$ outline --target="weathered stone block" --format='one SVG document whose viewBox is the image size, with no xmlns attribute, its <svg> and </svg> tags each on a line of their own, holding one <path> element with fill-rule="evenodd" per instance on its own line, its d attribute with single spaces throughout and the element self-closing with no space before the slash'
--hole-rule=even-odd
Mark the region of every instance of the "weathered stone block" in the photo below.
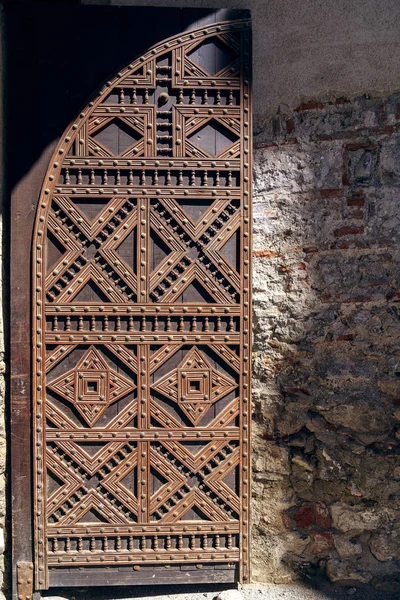
<svg viewBox="0 0 400 600">
<path fill-rule="evenodd" d="M 391 425 L 387 409 L 366 399 L 351 396 L 347 399 L 332 397 L 324 406 L 320 406 L 320 409 L 327 421 L 337 426 L 341 426 L 367 435 L 384 434 L 389 432 Z"/>
<path fill-rule="evenodd" d="M 338 456 L 330 449 L 320 448 L 317 452 L 318 465 L 317 466 L 317 475 L 321 480 L 330 481 L 336 481 L 341 479 L 346 480 L 347 478 L 346 470 L 342 464 Z"/>
<path fill-rule="evenodd" d="M 279 433 L 283 436 L 287 436 L 292 435 L 298 432 L 302 429 L 309 419 L 307 412 L 299 407 L 291 405 L 287 406 L 289 407 L 285 407 L 283 414 L 279 417 L 278 421 L 277 426 Z"/>
<path fill-rule="evenodd" d="M 316 556 L 321 556 L 332 548 L 334 544 L 333 537 L 332 533 L 328 532 L 320 532 L 312 534 L 312 541 L 310 549 L 311 553 Z"/>
<path fill-rule="evenodd" d="M 346 561 L 342 561 L 335 559 L 329 559 L 327 562 L 326 573 L 331 582 L 349 582 L 355 581 L 363 583 L 368 583 L 372 578 L 372 574 L 364 570 L 359 568 L 351 563 Z"/>
<path fill-rule="evenodd" d="M 266 478 L 271 477 L 290 475 L 289 461 L 287 448 L 279 446 L 273 443 L 267 443 L 263 449 L 262 454 L 256 457 L 253 468 L 255 473 L 261 473 L 265 474 Z"/>
<path fill-rule="evenodd" d="M 328 300 L 357 301 L 386 300 L 386 295 L 395 288 L 400 287 L 400 275 L 397 260 L 391 252 L 382 251 L 374 253 L 364 253 L 350 254 L 342 252 L 336 252 L 323 256 L 312 264 L 312 269 L 309 274 L 321 298 Z"/>
<path fill-rule="evenodd" d="M 333 526 L 343 532 L 356 531 L 372 531 L 382 526 L 387 519 L 387 515 L 373 509 L 364 509 L 364 510 L 346 504 L 336 503 L 331 506 L 331 511 L 333 522 Z"/>
<path fill-rule="evenodd" d="M 378 149 L 370 146 L 362 147 L 364 146 L 358 147 L 356 144 L 356 147 L 349 147 L 349 181 L 350 185 L 361 186 L 368 186 L 374 184 L 376 181 L 376 170 L 379 156 Z"/>
<path fill-rule="evenodd" d="M 319 249 L 330 248 L 335 241 L 334 231 L 347 222 L 343 220 L 342 209 L 342 190 L 332 190 L 335 194 L 328 197 L 322 197 L 318 192 L 294 193 L 283 189 L 276 192 L 263 194 L 256 198 L 253 214 L 255 239 L 255 256 L 262 256 L 263 251 L 270 251 L 265 257 L 272 259 L 277 258 L 282 260 L 286 252 L 297 251 L 305 247 L 315 246 Z M 317 219 L 320 227 L 315 228 L 314 224 Z M 299 257 L 299 263 L 303 257 Z"/>
<path fill-rule="evenodd" d="M 400 136 L 397 136 L 390 139 L 385 143 L 382 146 L 380 157 L 380 163 L 379 170 L 381 183 L 388 186 L 395 185 L 400 185 Z"/>
<path fill-rule="evenodd" d="M 332 143 L 329 148 L 321 147 L 317 149 L 311 145 L 307 147 L 306 145 L 280 148 L 273 147 L 255 151 L 254 172 L 254 190 L 256 201 L 258 195 L 276 189 L 285 189 L 294 192 L 303 192 L 308 190 L 334 188 L 335 189 L 341 186 L 342 168 L 342 151 L 339 143 Z"/>
<path fill-rule="evenodd" d="M 360 555 L 363 549 L 361 543 L 357 542 L 357 538 L 350 537 L 343 535 L 338 534 L 334 536 L 334 542 L 335 548 L 338 554 L 342 558 L 349 558 Z"/>
<path fill-rule="evenodd" d="M 379 561 L 400 560 L 400 531 L 394 532 L 381 532 L 373 535 L 369 543 L 369 546 L 372 553 Z"/>
</svg>

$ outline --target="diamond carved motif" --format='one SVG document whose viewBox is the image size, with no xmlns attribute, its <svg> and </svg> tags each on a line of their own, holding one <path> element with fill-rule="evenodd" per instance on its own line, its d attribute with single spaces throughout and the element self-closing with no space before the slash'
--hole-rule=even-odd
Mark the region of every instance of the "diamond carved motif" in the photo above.
<svg viewBox="0 0 400 600">
<path fill-rule="evenodd" d="M 218 38 L 211 38 L 196 46 L 188 55 L 188 56 L 194 63 L 198 65 L 207 73 L 214 76 L 233 62 L 237 56 L 231 49 Z"/>
<path fill-rule="evenodd" d="M 193 425 L 197 425 L 212 405 L 235 388 L 236 384 L 231 378 L 213 368 L 198 349 L 194 347 L 188 353 L 178 367 L 161 378 L 152 388 L 161 393 L 177 403 Z"/>
<path fill-rule="evenodd" d="M 194 145 L 206 152 L 210 156 L 215 157 L 222 153 L 234 143 L 238 138 L 234 133 L 215 119 L 211 119 L 205 124 L 199 128 L 192 134 L 188 136 L 188 140 Z"/>
<path fill-rule="evenodd" d="M 125 122 L 117 118 L 115 118 L 102 128 L 92 135 L 93 139 L 111 153 L 111 155 L 121 155 L 129 148 L 136 144 L 142 137 L 133 127 L 129 127 Z"/>
<path fill-rule="evenodd" d="M 100 353 L 94 347 L 90 347 L 74 368 L 57 378 L 48 385 L 49 388 L 74 405 L 76 409 L 91 428 L 104 413 L 109 406 L 135 389 L 135 385 L 122 375 L 111 368 Z"/>
</svg>

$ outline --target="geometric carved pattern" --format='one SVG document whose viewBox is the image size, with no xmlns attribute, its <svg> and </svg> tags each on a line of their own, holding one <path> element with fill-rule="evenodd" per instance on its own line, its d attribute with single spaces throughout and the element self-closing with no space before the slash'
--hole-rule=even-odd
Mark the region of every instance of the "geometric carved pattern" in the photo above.
<svg viewBox="0 0 400 600">
<path fill-rule="evenodd" d="M 89 426 L 93 426 L 112 403 L 117 401 L 135 388 L 127 379 L 109 367 L 107 363 L 95 347 L 91 347 L 76 365 L 76 366 L 53 381 L 47 386 L 59 394 L 74 405 L 77 410 L 85 420 Z"/>
<path fill-rule="evenodd" d="M 186 67 L 189 71 L 193 71 L 194 66 L 203 70 L 203 75 L 208 74 L 212 76 L 216 75 L 223 70 L 231 66 L 237 56 L 235 54 L 227 45 L 223 44 L 221 39 L 215 39 L 214 39 L 201 42 L 188 53 L 186 59 Z M 189 64 L 193 62 L 193 66 Z"/>
<path fill-rule="evenodd" d="M 250 420 L 251 242 L 251 140 L 248 20 L 211 24 L 163 41 L 124 68 L 102 88 L 62 136 L 50 163 L 39 201 L 33 245 L 34 260 L 33 411 L 35 438 L 35 587 L 41 590 L 64 581 L 66 571 L 75 582 L 86 569 L 93 569 L 100 579 L 122 567 L 134 583 L 138 572 L 150 582 L 160 565 L 173 565 L 175 575 L 202 564 L 246 582 L 249 577 Z"/>
<path fill-rule="evenodd" d="M 239 139 L 231 131 L 219 123 L 214 119 L 212 119 L 203 124 L 194 131 L 188 136 L 188 140 L 195 146 L 197 146 L 204 151 L 204 156 L 216 157 L 221 155 L 221 153 L 225 153 L 227 148 L 231 148 L 232 144 Z"/>
<path fill-rule="evenodd" d="M 197 349 L 193 348 L 176 369 L 168 373 L 152 387 L 178 403 L 180 407 L 193 424 L 197 425 L 207 412 L 210 406 L 226 395 L 236 387 L 236 383 L 221 372 L 215 371 L 212 367 Z"/>
<path fill-rule="evenodd" d="M 136 148 L 137 142 L 143 138 L 142 132 L 138 132 L 137 125 L 140 123 L 135 119 L 136 128 L 131 125 L 120 119 L 114 119 L 112 120 L 104 120 L 102 128 L 93 131 L 91 137 L 95 140 L 97 145 L 93 147 L 93 152 L 98 155 L 107 156 L 113 156 L 118 155 L 127 156 L 131 155 Z"/>
</svg>

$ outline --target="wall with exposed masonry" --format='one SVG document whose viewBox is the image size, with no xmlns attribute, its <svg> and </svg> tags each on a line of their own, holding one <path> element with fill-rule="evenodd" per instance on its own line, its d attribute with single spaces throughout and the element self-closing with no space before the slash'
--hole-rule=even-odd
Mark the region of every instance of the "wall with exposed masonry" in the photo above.
<svg viewBox="0 0 400 600">
<path fill-rule="evenodd" d="M 400 95 L 373 97 L 366 95 L 351 99 L 342 97 L 330 102 L 308 101 L 291 110 L 282 108 L 255 128 L 254 167 L 254 425 L 253 579 L 280 582 L 303 576 L 326 575 L 332 582 L 372 584 L 376 589 L 391 590 L 400 589 L 400 474 L 399 451 L 400 427 L 400 132 Z"/>
</svg>

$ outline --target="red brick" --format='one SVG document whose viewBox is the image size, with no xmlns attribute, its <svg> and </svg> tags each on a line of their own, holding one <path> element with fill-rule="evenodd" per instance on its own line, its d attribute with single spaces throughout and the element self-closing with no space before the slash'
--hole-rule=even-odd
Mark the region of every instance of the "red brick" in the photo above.
<svg viewBox="0 0 400 600">
<path fill-rule="evenodd" d="M 364 232 L 364 228 L 359 226 L 345 226 L 343 227 L 335 230 L 334 233 L 335 237 L 339 237 L 347 235 L 353 235 L 360 234 Z"/>
<path fill-rule="evenodd" d="M 277 441 L 277 437 L 269 434 L 262 434 L 258 436 L 259 438 L 264 440 L 267 441 Z"/>
<path fill-rule="evenodd" d="M 340 105 L 342 104 L 349 103 L 350 101 L 350 100 L 344 97 L 340 97 L 336 99 L 335 102 L 336 105 Z"/>
<path fill-rule="evenodd" d="M 396 302 L 400 300 L 400 292 L 396 292 L 392 291 L 386 294 L 386 300 L 388 300 Z"/>
<path fill-rule="evenodd" d="M 319 197 L 321 198 L 325 198 L 341 196 L 343 194 L 343 190 L 339 188 L 340 189 L 325 189 L 319 190 Z"/>
<path fill-rule="evenodd" d="M 356 337 L 355 334 L 348 333 L 350 334 L 345 334 L 337 337 L 337 341 L 353 341 L 355 338 Z"/>
<path fill-rule="evenodd" d="M 315 523 L 315 518 L 314 514 L 310 505 L 304 505 L 297 510 L 293 517 L 296 522 L 297 528 L 308 528 L 311 524 Z"/>
<path fill-rule="evenodd" d="M 352 131 L 346 130 L 348 131 L 342 131 L 332 134 L 332 139 L 337 140 L 346 140 L 358 138 L 360 134 L 359 133 L 358 131 Z"/>
<path fill-rule="evenodd" d="M 292 388 L 283 388 L 282 392 L 285 394 L 294 395 L 302 394 L 305 395 L 310 396 L 310 392 L 307 388 L 299 387 L 294 387 Z"/>
<path fill-rule="evenodd" d="M 368 150 L 374 150 L 378 148 L 378 144 L 358 142 L 354 143 L 351 143 L 346 146 L 347 150 L 354 151 L 361 149 Z"/>
<path fill-rule="evenodd" d="M 365 216 L 365 212 L 361 210 L 359 210 L 351 213 L 351 218 L 354 219 L 363 220 Z"/>
<path fill-rule="evenodd" d="M 332 524 L 332 519 L 329 513 L 329 511 L 325 504 L 317 503 L 314 508 L 315 518 L 316 525 L 321 529 L 325 529 L 329 528 Z"/>
<path fill-rule="evenodd" d="M 291 118 L 286 121 L 286 129 L 288 134 L 290 134 L 294 131 L 295 127 L 294 119 L 292 118 Z"/>
<path fill-rule="evenodd" d="M 314 101 L 309 101 L 301 104 L 295 109 L 297 113 L 298 112 L 306 110 L 324 109 L 324 104 Z"/>
<path fill-rule="evenodd" d="M 326 422 L 324 425 L 324 428 L 329 431 L 335 431 L 336 433 L 337 429 L 336 426 L 330 423 Z"/>
<path fill-rule="evenodd" d="M 278 252 L 270 250 L 254 250 L 253 252 L 253 256 L 258 257 L 271 258 L 275 258 L 280 256 L 280 254 Z"/>
<path fill-rule="evenodd" d="M 365 205 L 365 197 L 359 196 L 353 196 L 347 199 L 347 205 L 350 206 L 355 206 L 360 207 Z"/>
<path fill-rule="evenodd" d="M 278 146 L 275 144 L 254 144 L 253 149 L 255 150 L 262 149 L 275 148 Z"/>
</svg>

